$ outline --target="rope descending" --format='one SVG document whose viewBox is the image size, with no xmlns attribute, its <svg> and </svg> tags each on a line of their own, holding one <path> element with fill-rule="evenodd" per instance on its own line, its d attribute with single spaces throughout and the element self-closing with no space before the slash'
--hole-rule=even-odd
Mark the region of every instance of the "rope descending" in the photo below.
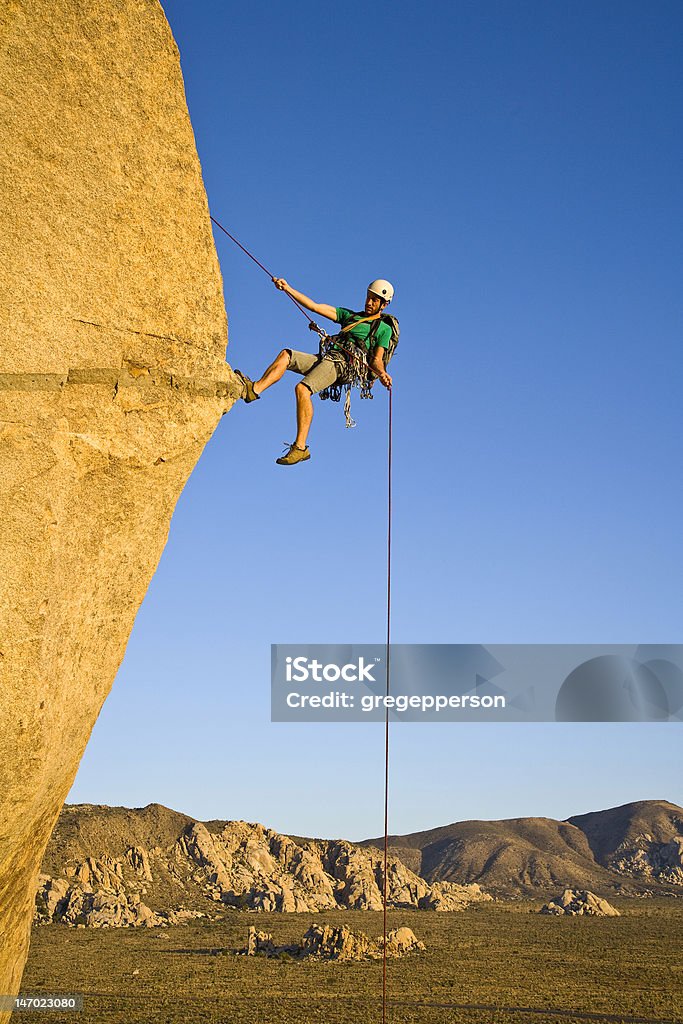
<svg viewBox="0 0 683 1024">
<path fill-rule="evenodd" d="M 389 721 L 389 706 L 387 701 L 385 705 L 384 809 L 383 887 L 382 892 L 383 914 L 383 954 L 382 977 L 382 1024 L 387 1023 L 387 924 L 388 878 L 389 792 L 389 742 L 390 738 Z M 392 439 L 393 435 L 392 418 L 392 389 L 389 393 L 388 424 L 387 480 L 387 567 L 386 590 L 386 696 L 390 696 L 391 640 L 391 610 L 392 606 L 391 591 L 392 545 Z"/>
<path fill-rule="evenodd" d="M 344 409 L 347 427 L 356 426 L 350 414 L 351 388 L 359 387 L 361 399 L 373 399 L 372 390 L 375 377 L 367 362 L 366 352 L 361 347 L 349 342 L 344 333 L 331 337 L 316 324 L 296 299 L 287 293 L 289 298 L 309 322 L 309 328 L 320 336 L 320 358 L 328 357 L 341 365 L 337 382 L 320 392 L 320 399 L 339 402 L 342 390 L 346 391 Z M 384 831 L 382 899 L 383 911 L 382 1002 L 382 1024 L 387 1024 L 387 918 L 388 896 L 389 779 L 389 711 L 388 700 L 385 704 L 384 771 Z M 392 392 L 389 388 L 387 477 L 388 481 L 387 510 L 386 649 L 386 696 L 390 695 L 391 621 L 392 515 Z M 263 271 L 275 280 L 268 269 L 219 222 L 211 215 L 211 221 L 223 232 Z M 397 325 L 395 346 L 398 339 Z"/>
</svg>

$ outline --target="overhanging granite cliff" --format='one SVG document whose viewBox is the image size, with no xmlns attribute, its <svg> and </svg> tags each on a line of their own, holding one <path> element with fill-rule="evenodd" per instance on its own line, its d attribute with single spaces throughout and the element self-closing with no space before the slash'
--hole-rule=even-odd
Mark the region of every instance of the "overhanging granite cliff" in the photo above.
<svg viewBox="0 0 683 1024">
<path fill-rule="evenodd" d="M 0 652 L 0 993 L 17 992 L 27 951 L 36 880 L 43 853 L 98 714 L 121 662 L 134 618 L 162 553 L 175 503 L 213 429 L 240 391 L 225 359 L 227 331 L 220 275 L 175 44 L 158 0 L 8 0 L 0 13 L 0 94 L 6 135 L 2 164 L 0 362 L 0 568 L 2 612 Z"/>
</svg>

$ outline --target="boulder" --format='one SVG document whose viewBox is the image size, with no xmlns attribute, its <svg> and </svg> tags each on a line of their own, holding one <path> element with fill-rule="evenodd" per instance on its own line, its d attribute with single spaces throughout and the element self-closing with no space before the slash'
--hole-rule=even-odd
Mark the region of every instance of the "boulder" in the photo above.
<svg viewBox="0 0 683 1024">
<path fill-rule="evenodd" d="M 71 884 L 65 879 L 54 879 L 41 875 L 41 886 L 37 894 L 35 918 L 38 923 L 56 923 L 97 928 L 108 927 L 153 927 L 166 924 L 166 918 L 155 913 L 142 902 L 139 895 L 110 890 L 101 890 L 94 891 L 79 884 Z"/>
<path fill-rule="evenodd" d="M 431 886 L 427 894 L 421 897 L 418 903 L 419 909 L 438 911 L 463 911 L 471 902 L 492 901 L 491 895 L 483 891 L 477 883 L 464 885 L 448 882 L 435 882 Z"/>
<path fill-rule="evenodd" d="M 42 923 L 49 923 L 55 919 L 60 917 L 63 910 L 68 903 L 69 883 L 66 879 L 56 879 L 40 874 L 39 879 L 39 885 L 36 897 L 35 920 Z"/>
<path fill-rule="evenodd" d="M 217 423 L 241 389 L 224 360 L 227 334 L 221 282 L 202 179 L 186 105 L 177 49 L 158 0 L 12 0 L 0 13 L 0 102 L 3 126 L 3 202 L 0 208 L 0 285 L 4 299 L 0 316 L 0 577 L 2 581 L 0 670 L 0 993 L 17 993 L 24 964 L 42 855 L 123 655 L 133 622 L 163 550 L 176 500 Z"/>
<path fill-rule="evenodd" d="M 359 960 L 371 955 L 377 956 L 377 947 L 368 936 L 361 932 L 355 933 L 345 926 L 335 927 L 328 925 L 312 925 L 304 935 L 301 948 L 304 955 L 337 960 Z"/>
<path fill-rule="evenodd" d="M 301 944 L 275 947 L 271 934 L 257 931 L 254 926 L 249 929 L 247 949 L 240 952 L 252 955 L 278 956 L 285 953 L 297 959 L 312 958 L 345 961 L 351 960 L 380 959 L 383 955 L 383 937 L 373 940 L 363 932 L 354 932 L 346 926 L 337 927 L 327 924 L 311 925 L 304 935 Z M 403 927 L 387 933 L 387 957 L 400 957 L 412 952 L 426 950 L 425 945 L 417 939 L 411 929 Z"/>
<path fill-rule="evenodd" d="M 308 956 L 339 961 L 359 961 L 359 959 L 381 959 L 384 941 L 382 936 L 374 940 L 363 932 L 355 932 L 343 925 L 337 928 L 332 925 L 311 925 L 299 946 L 276 947 L 270 952 L 275 954 L 284 951 L 299 957 Z M 397 928 L 387 934 L 387 956 L 403 956 L 408 953 L 426 950 L 425 944 L 417 939 L 410 928 Z"/>
<path fill-rule="evenodd" d="M 246 951 L 246 955 L 253 956 L 261 954 L 270 955 L 275 952 L 275 948 L 271 934 L 257 930 L 255 926 L 250 926 L 248 933 L 248 939 Z"/>
<path fill-rule="evenodd" d="M 577 890 L 565 889 L 562 895 L 544 905 L 539 912 L 543 914 L 575 916 L 579 915 L 600 916 L 620 916 L 619 912 L 604 899 L 587 890 Z"/>
<path fill-rule="evenodd" d="M 418 940 L 410 928 L 405 927 L 401 927 L 387 933 L 387 941 L 386 945 L 387 955 L 395 957 L 404 955 L 414 951 L 425 951 L 426 947 L 424 943 Z M 383 943 L 383 939 L 381 936 L 378 942 L 381 950 Z"/>
</svg>

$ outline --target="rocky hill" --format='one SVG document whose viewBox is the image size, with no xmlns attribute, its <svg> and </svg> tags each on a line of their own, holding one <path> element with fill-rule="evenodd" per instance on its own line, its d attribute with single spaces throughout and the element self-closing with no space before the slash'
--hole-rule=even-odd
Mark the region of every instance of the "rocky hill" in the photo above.
<svg viewBox="0 0 683 1024">
<path fill-rule="evenodd" d="M 637 895 L 649 892 L 683 892 L 683 853 L 683 809 L 665 801 L 643 801 L 558 821 L 547 818 L 523 818 L 498 821 L 465 821 L 422 832 L 390 837 L 390 849 L 427 882 L 452 881 L 462 884 L 477 883 L 493 894 L 506 897 L 518 895 L 543 895 L 559 888 L 590 890 L 605 894 Z M 380 840 L 366 840 L 366 845 L 376 845 Z"/>
<path fill-rule="evenodd" d="M 36 904 L 37 920 L 96 926 L 156 926 L 228 908 L 258 911 L 309 912 L 343 909 L 382 909 L 383 851 L 373 847 L 362 848 L 344 840 L 294 840 L 257 824 L 238 821 L 204 823 L 155 804 L 139 810 L 85 805 L 64 808 L 44 858 Z M 461 910 L 472 902 L 490 898 L 477 885 L 461 886 L 447 881 L 429 884 L 392 855 L 388 862 L 388 899 L 391 906 L 443 910 Z"/>
<path fill-rule="evenodd" d="M 36 910 L 38 920 L 97 926 L 158 926 L 234 908 L 254 911 L 309 912 L 343 909 L 382 909 L 383 839 L 354 844 L 347 841 L 289 837 L 254 823 L 217 820 L 203 823 L 157 804 L 140 809 L 86 805 L 65 805 L 43 860 Z M 547 897 L 563 890 L 588 891 L 604 895 L 683 894 L 683 809 L 662 801 L 645 801 L 561 821 L 545 818 L 461 822 L 420 833 L 391 838 L 388 878 L 389 903 L 394 907 L 457 911 L 492 894 L 504 898 L 524 896 Z"/>
<path fill-rule="evenodd" d="M 596 861 L 611 871 L 632 877 L 648 884 L 655 882 L 683 886 L 683 809 L 665 801 L 639 801 L 608 810 L 571 817 L 568 821 L 583 830 Z"/>
</svg>

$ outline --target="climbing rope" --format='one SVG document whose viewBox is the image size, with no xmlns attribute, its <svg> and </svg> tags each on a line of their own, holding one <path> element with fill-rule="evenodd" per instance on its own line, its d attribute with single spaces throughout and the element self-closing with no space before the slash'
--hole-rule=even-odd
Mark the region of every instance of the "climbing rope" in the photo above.
<svg viewBox="0 0 683 1024">
<path fill-rule="evenodd" d="M 356 384 L 361 390 L 361 398 L 372 398 L 371 389 L 374 380 L 369 370 L 365 356 L 355 345 L 343 346 L 338 344 L 338 348 L 343 350 L 347 362 L 346 379 L 322 392 L 320 397 L 339 401 L 342 387 L 346 387 L 345 411 L 347 426 L 355 425 L 350 416 L 350 388 Z M 383 913 L 382 1024 L 386 1024 L 387 1018 L 387 913 L 388 891 L 388 809 L 389 787 L 389 717 L 388 702 L 385 702 L 385 759 L 384 782 L 384 834 L 382 899 Z M 392 391 L 389 387 L 387 478 L 388 482 L 387 523 L 387 587 L 386 620 L 386 696 L 390 696 L 391 589 L 392 489 Z M 291 300 L 309 322 L 309 328 L 319 334 L 321 339 L 320 350 L 321 357 L 331 352 L 332 338 L 318 326 L 294 297 L 286 293 Z M 266 267 L 215 218 L 210 214 L 211 221 L 245 253 L 272 280 L 276 279 Z M 338 343 L 342 336 L 337 336 Z"/>
<path fill-rule="evenodd" d="M 387 700 L 385 704 L 385 763 L 384 786 L 384 861 L 383 884 L 383 969 L 382 992 L 382 1024 L 386 1024 L 387 1014 L 387 909 L 388 887 L 388 806 L 389 784 L 389 713 Z M 387 476 L 388 484 L 387 507 L 387 592 L 386 615 L 386 697 L 390 695 L 390 651 L 391 629 L 391 551 L 392 529 L 392 388 L 389 392 L 388 421 L 388 439 Z"/>
<path fill-rule="evenodd" d="M 210 215 L 211 221 L 245 253 L 255 264 L 267 274 L 272 281 L 276 280 L 275 276 L 236 238 L 214 217 Z M 326 337 L 326 333 L 315 322 L 300 303 L 289 293 L 285 293 L 309 322 L 309 328 L 319 334 L 321 338 Z"/>
</svg>

